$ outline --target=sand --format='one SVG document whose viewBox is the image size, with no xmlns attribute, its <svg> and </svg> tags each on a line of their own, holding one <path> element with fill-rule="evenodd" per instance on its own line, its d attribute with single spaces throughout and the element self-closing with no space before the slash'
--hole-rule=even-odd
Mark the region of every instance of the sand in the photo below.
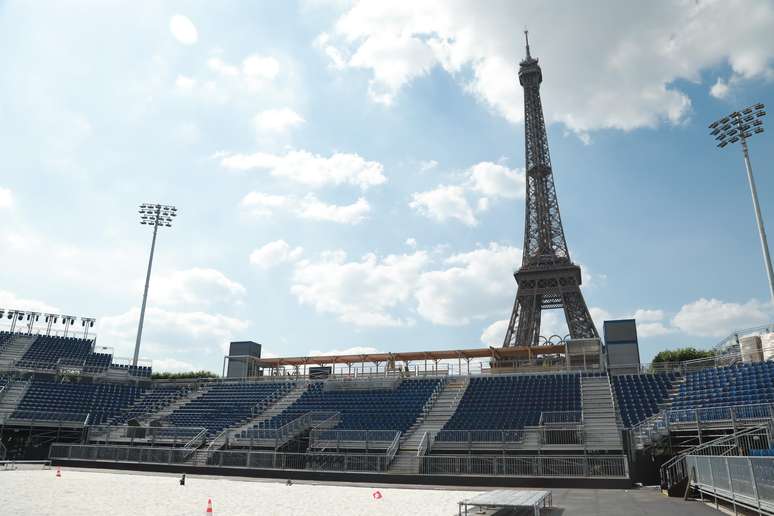
<svg viewBox="0 0 774 516">
<path fill-rule="evenodd" d="M 177 475 L 127 473 L 107 470 L 84 470 L 63 468 L 61 478 L 57 478 L 54 470 L 32 470 L 0 471 L 0 515 L 76 515 L 99 516 L 176 515 L 205 515 L 208 497 L 212 499 L 213 516 L 269 515 L 286 516 L 307 515 L 374 516 L 397 515 L 450 516 L 457 513 L 457 502 L 476 493 L 472 492 L 432 489 L 415 489 L 388 487 L 377 485 L 363 487 L 298 483 L 288 486 L 284 482 L 228 479 L 202 476 L 188 476 L 186 486 L 179 486 Z M 378 491 L 382 498 L 373 496 Z"/>
</svg>

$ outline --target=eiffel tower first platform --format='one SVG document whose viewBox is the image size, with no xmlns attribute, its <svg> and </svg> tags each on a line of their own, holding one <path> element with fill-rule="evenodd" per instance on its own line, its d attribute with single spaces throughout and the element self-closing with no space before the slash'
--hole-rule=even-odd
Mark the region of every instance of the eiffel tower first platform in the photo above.
<svg viewBox="0 0 774 516">
<path fill-rule="evenodd" d="M 598 338 L 598 333 L 581 292 L 581 269 L 571 261 L 564 234 L 552 171 L 546 130 L 540 95 L 542 74 L 538 59 L 531 57 L 528 38 L 526 44 L 526 57 L 520 64 L 518 76 L 524 90 L 526 182 L 525 225 L 522 265 L 514 275 L 518 286 L 517 294 L 504 342 L 503 347 L 540 346 L 541 313 L 544 309 L 563 309 L 571 339 L 589 339 Z"/>
</svg>

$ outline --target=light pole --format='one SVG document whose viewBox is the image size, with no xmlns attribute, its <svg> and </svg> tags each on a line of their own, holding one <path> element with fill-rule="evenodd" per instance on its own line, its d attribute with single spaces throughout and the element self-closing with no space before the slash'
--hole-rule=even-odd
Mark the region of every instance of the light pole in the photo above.
<svg viewBox="0 0 774 516">
<path fill-rule="evenodd" d="M 741 142 L 752 200 L 768 278 L 771 298 L 774 303 L 774 274 L 766 235 L 760 209 L 756 187 L 751 166 L 747 141 L 753 134 L 759 134 L 764 132 L 763 123 L 763 117 L 766 113 L 763 103 L 758 103 L 734 112 L 710 124 L 711 134 L 718 142 L 717 146 L 722 148 L 729 144 Z"/>
<path fill-rule="evenodd" d="M 152 242 L 141 308 L 135 348 L 133 357 L 132 366 L 136 368 L 138 361 L 141 340 L 151 272 L 158 228 L 161 227 L 171 227 L 172 222 L 177 213 L 177 208 L 173 206 L 156 204 L 145 204 L 140 205 L 139 211 L 141 224 L 152 226 L 153 230 Z"/>
</svg>

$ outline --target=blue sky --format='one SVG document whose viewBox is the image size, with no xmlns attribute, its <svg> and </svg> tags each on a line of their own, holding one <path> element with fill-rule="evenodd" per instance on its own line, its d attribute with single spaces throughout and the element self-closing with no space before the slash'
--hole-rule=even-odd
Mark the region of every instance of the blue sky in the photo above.
<svg viewBox="0 0 774 516">
<path fill-rule="evenodd" d="M 0 140 L 4 151 L 0 168 L 1 305 L 98 317 L 98 344 L 114 348 L 117 356 L 131 356 L 150 240 L 149 231 L 137 224 L 137 205 L 146 201 L 176 204 L 181 212 L 173 228 L 160 234 L 141 354 L 154 360 L 156 369 L 219 368 L 225 345 L 232 339 L 258 340 L 274 356 L 360 349 L 392 351 L 500 345 L 517 288 L 511 274 L 520 261 L 524 213 L 522 97 L 515 70 L 523 55 L 522 28 L 529 25 L 533 52 L 544 69 L 543 98 L 557 189 L 571 256 L 584 268 L 584 294 L 598 324 L 609 318 L 637 316 L 643 361 L 661 349 L 689 345 L 707 347 L 735 329 L 770 322 L 773 314 L 739 148 L 716 149 L 705 128 L 712 119 L 757 101 L 774 107 L 774 4 L 769 2 L 658 2 L 635 7 L 600 1 L 591 9 L 574 2 L 358 2 L 311 0 L 296 2 L 169 2 L 71 1 L 43 3 L 0 1 Z M 774 232 L 774 148 L 769 131 L 752 139 L 751 148 L 766 225 Z M 546 317 L 546 334 L 563 331 L 558 312 Z"/>
</svg>

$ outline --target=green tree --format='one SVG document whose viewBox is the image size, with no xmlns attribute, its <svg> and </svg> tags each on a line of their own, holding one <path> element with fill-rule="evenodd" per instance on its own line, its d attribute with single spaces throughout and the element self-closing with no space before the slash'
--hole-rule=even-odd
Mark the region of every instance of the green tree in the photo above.
<svg viewBox="0 0 774 516">
<path fill-rule="evenodd" d="M 202 370 L 196 371 L 174 373 L 168 372 L 153 373 L 151 378 L 155 380 L 160 379 L 190 379 L 211 378 L 215 378 L 219 377 L 214 373 L 209 371 Z"/>
<path fill-rule="evenodd" d="M 687 347 L 671 350 L 665 350 L 658 353 L 654 358 L 652 362 L 654 363 L 665 362 L 679 362 L 697 359 L 713 357 L 715 355 L 714 351 L 708 350 L 698 350 L 692 347 Z"/>
</svg>

